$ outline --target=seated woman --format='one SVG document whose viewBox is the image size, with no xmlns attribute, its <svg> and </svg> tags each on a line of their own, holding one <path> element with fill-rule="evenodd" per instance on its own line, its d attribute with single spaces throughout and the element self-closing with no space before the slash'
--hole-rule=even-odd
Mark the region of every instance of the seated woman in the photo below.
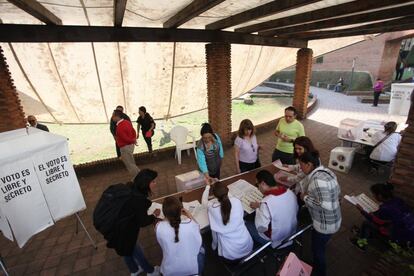
<svg viewBox="0 0 414 276">
<path fill-rule="evenodd" d="M 396 242 L 401 245 L 414 244 L 414 215 L 407 205 L 400 199 L 393 196 L 393 186 L 390 184 L 374 184 L 370 189 L 376 201 L 380 203 L 379 208 L 377 211 L 370 213 L 364 211 L 361 206 L 357 205 L 357 207 L 366 219 L 362 224 L 359 231 L 359 235 L 355 238 L 351 240 L 355 245 L 361 249 L 365 250 L 369 240 L 375 236 Z"/>
<path fill-rule="evenodd" d="M 261 170 L 256 175 L 259 190 L 264 194 L 264 198 L 259 202 L 252 202 L 250 206 L 256 210 L 255 218 L 254 222 L 250 221 L 246 221 L 247 228 L 255 242 L 262 245 L 272 240 L 272 247 L 274 248 L 280 245 L 282 241 L 290 236 L 296 231 L 298 206 L 297 199 L 294 193 L 284 187 L 277 184 L 273 176 L 269 171 Z"/>
<path fill-rule="evenodd" d="M 299 164 L 298 158 L 306 152 L 315 152 L 316 150 L 312 142 L 308 137 L 304 136 L 299 136 L 301 137 L 296 138 L 294 142 L 294 157 L 297 163 L 298 164 L 292 165 L 284 165 L 290 172 L 294 172 L 296 175 L 291 177 L 283 176 L 279 180 L 293 183 L 298 184 L 294 186 L 294 190 L 296 194 L 303 192 L 304 188 L 301 184 L 301 180 L 303 180 L 306 176 L 302 171 Z"/>
<path fill-rule="evenodd" d="M 163 276 L 167 276 L 174 275 L 178 276 L 185 275 L 194 275 L 201 274 L 204 266 L 204 248 L 202 248 L 202 239 L 199 226 L 194 220 L 189 212 L 183 208 L 181 203 L 176 197 L 166 197 L 163 203 L 163 212 L 165 216 L 165 220 L 158 223 L 155 230 L 157 240 L 161 247 L 163 253 L 163 257 L 160 270 Z M 182 213 L 184 218 L 181 217 Z"/>
<path fill-rule="evenodd" d="M 212 245 L 213 250 L 218 249 L 218 255 L 230 261 L 237 261 L 249 254 L 253 248 L 253 241 L 244 223 L 243 217 L 244 213 L 241 201 L 234 197 L 229 197 L 227 186 L 220 182 L 216 182 L 212 187 L 213 194 L 216 199 L 209 201 L 208 200 L 210 185 L 207 185 L 202 196 L 202 204 L 208 206 L 208 213 L 213 240 Z"/>
<path fill-rule="evenodd" d="M 234 142 L 234 147 L 236 166 L 236 172 L 240 173 L 252 170 L 261 166 L 260 164 L 258 152 L 259 148 L 254 130 L 253 123 L 248 119 L 244 119 L 240 124 L 238 135 Z"/>
<path fill-rule="evenodd" d="M 211 182 L 211 178 L 220 178 L 220 173 L 221 161 L 224 157 L 224 152 L 221 140 L 218 134 L 214 132 L 210 124 L 208 123 L 203 123 L 200 131 L 201 139 L 197 143 L 197 160 L 200 171 L 205 175 L 206 182 Z"/>
<path fill-rule="evenodd" d="M 372 141 L 376 144 L 373 149 L 369 156 L 371 160 L 381 163 L 387 163 L 392 161 L 395 159 L 400 141 L 401 141 L 401 136 L 399 133 L 395 132 L 397 128 L 397 124 L 394 122 L 389 122 L 384 125 L 384 131 L 376 133 L 372 138 Z"/>
</svg>

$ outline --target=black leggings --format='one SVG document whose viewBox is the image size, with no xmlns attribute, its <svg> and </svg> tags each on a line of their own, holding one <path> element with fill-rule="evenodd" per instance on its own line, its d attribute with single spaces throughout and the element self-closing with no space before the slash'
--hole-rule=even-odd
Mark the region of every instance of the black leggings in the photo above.
<svg viewBox="0 0 414 276">
<path fill-rule="evenodd" d="M 259 159 L 257 159 L 257 161 L 253 163 L 247 163 L 239 161 L 240 172 L 242 173 L 245 172 L 253 170 L 260 167 L 261 165 Z"/>
<path fill-rule="evenodd" d="M 149 153 L 153 152 L 152 151 L 152 137 L 146 137 L 144 132 L 142 132 L 142 135 L 147 145 Z"/>
</svg>

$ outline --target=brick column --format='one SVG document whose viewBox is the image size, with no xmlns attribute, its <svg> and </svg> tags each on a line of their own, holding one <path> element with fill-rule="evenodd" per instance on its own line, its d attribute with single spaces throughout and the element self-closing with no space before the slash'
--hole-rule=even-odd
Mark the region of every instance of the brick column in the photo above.
<svg viewBox="0 0 414 276">
<path fill-rule="evenodd" d="M 386 41 L 384 46 L 380 67 L 378 71 L 377 78 L 381 78 L 384 82 L 385 83 L 391 82 L 393 79 L 393 75 L 395 71 L 396 65 L 398 59 L 399 53 L 401 46 L 402 39 L 395 39 L 397 40 Z M 374 82 L 377 79 L 375 78 Z"/>
<path fill-rule="evenodd" d="M 20 128 L 22 128 L 26 126 L 24 113 L 17 92 L 10 74 L 6 60 L 3 54 L 3 51 L 0 46 L 0 132 L 3 132 Z"/>
<path fill-rule="evenodd" d="M 231 142 L 231 65 L 231 45 L 222 43 L 212 43 L 206 45 L 207 82 L 208 114 L 209 122 L 217 133 L 221 136 L 223 143 L 228 144 Z"/>
<path fill-rule="evenodd" d="M 392 172 L 390 179 L 390 182 L 394 184 L 396 196 L 403 198 L 408 204 L 414 207 L 414 162 L 413 158 L 414 154 L 414 90 L 411 95 L 411 105 L 409 113 L 407 120 L 408 125 L 403 134 L 402 138 Z"/>
<path fill-rule="evenodd" d="M 312 64 L 312 57 L 313 53 L 312 49 L 307 48 L 303 48 L 297 51 L 297 56 L 296 71 L 294 92 L 293 101 L 293 106 L 297 109 L 298 113 L 298 118 L 302 119 L 306 118 L 308 100 L 310 80 L 311 80 Z"/>
</svg>

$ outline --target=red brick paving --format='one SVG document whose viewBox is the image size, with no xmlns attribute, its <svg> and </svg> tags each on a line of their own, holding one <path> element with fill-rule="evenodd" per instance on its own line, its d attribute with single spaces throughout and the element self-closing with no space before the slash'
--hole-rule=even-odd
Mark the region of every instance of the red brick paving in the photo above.
<svg viewBox="0 0 414 276">
<path fill-rule="evenodd" d="M 128 275 L 127 269 L 121 258 L 112 250 L 106 248 L 105 242 L 100 234 L 96 232 L 92 224 L 92 211 L 103 190 L 111 184 L 128 181 L 127 170 L 121 169 L 79 179 L 87 207 L 80 215 L 98 246 L 97 250 L 92 248 L 85 233 L 80 229 L 78 234 L 75 233 L 76 221 L 73 216 L 60 221 L 54 226 L 33 237 L 23 249 L 19 249 L 16 245 L 0 236 L 0 251 L 12 275 Z M 328 272 L 333 275 L 358 275 L 375 261 L 376 255 L 368 253 L 363 253 L 352 247 L 348 240 L 350 227 L 359 223 L 362 219 L 356 210 L 346 202 L 342 202 L 343 223 L 341 228 L 328 245 L 327 253 L 328 265 Z M 158 185 L 154 191 L 153 197 L 158 197 L 176 192 L 174 176 L 181 173 L 196 169 L 196 163 L 193 155 L 183 155 L 183 161 L 181 167 L 172 157 L 157 163 L 148 163 L 146 167 L 159 171 Z M 330 150 L 334 147 L 339 145 L 336 135 L 337 129 L 308 119 L 304 121 L 306 133 L 314 142 L 321 153 L 322 163 L 327 164 Z M 377 177 L 373 177 L 367 173 L 368 169 L 365 165 L 354 165 L 349 175 L 337 173 L 343 194 L 354 192 L 368 192 L 369 186 L 380 179 Z M 149 260 L 155 264 L 159 264 L 162 257 L 161 251 L 156 241 L 152 227 L 147 227 L 140 232 L 139 240 Z M 263 134 L 258 135 L 258 140 L 262 147 L 261 158 L 262 164 L 269 164 L 274 145 L 274 138 L 270 131 Z M 232 150 L 225 150 L 225 157 L 222 168 L 222 176 L 226 177 L 235 173 L 234 159 Z M 207 269 L 205 274 L 209 275 Z"/>
</svg>

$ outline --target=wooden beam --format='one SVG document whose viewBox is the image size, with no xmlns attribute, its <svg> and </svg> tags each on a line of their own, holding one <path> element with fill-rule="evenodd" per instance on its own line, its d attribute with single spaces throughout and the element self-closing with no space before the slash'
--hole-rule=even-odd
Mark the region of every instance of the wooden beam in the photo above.
<svg viewBox="0 0 414 276">
<path fill-rule="evenodd" d="M 394 5 L 412 2 L 413 1 L 401 0 L 358 0 L 350 2 L 325 8 L 290 16 L 252 25 L 236 29 L 235 32 L 240 32 L 249 33 L 277 28 L 321 20 L 358 12 L 364 12 L 368 11 L 372 9 L 376 9 Z"/>
<path fill-rule="evenodd" d="M 296 8 L 316 2 L 318 2 L 321 0 L 276 0 L 268 3 L 245 11 L 226 18 L 206 25 L 206 29 L 215 30 L 222 29 L 237 25 L 249 21 L 263 17 L 273 15 L 285 11 Z"/>
<path fill-rule="evenodd" d="M 259 35 L 268 36 L 283 35 L 303 32 L 313 30 L 336 27 L 374 21 L 394 18 L 398 16 L 405 16 L 414 15 L 414 5 L 405 6 L 377 11 L 338 18 L 337 18 L 314 22 L 314 23 L 303 24 L 291 27 L 281 28 L 260 32 L 259 31 Z"/>
<path fill-rule="evenodd" d="M 195 0 L 192 2 L 187 6 L 181 10 L 176 14 L 167 20 L 163 25 L 164 28 L 176 28 L 185 23 L 204 12 L 225 1 L 226 0 Z"/>
<path fill-rule="evenodd" d="M 114 0 L 114 26 L 117 27 L 121 27 L 122 25 L 123 20 L 125 12 L 127 1 L 128 0 Z"/>
<path fill-rule="evenodd" d="M 370 34 L 390 32 L 397 31 L 406 30 L 414 28 L 414 16 L 399 19 L 386 21 L 382 22 L 344 29 L 325 31 L 318 31 L 312 32 L 298 33 L 293 35 L 295 38 L 312 40 L 319 39 L 332 38 L 350 36 Z M 284 38 L 288 38 L 288 36 L 283 36 Z"/>
<path fill-rule="evenodd" d="M 7 1 L 28 13 L 34 17 L 47 24 L 54 25 L 61 25 L 62 23 L 61 19 L 59 18 L 47 9 L 41 4 L 38 2 L 34 0 L 9 0 Z"/>
<path fill-rule="evenodd" d="M 283 39 L 271 37 L 263 37 L 256 35 L 220 31 L 193 29 L 176 29 L 154 28 L 125 27 L 119 28 L 115 27 L 69 26 L 35 25 L 11 24 L 0 24 L 0 42 L 210 42 L 212 43 L 216 42 L 238 44 L 302 48 L 307 47 L 307 40 Z"/>
</svg>

